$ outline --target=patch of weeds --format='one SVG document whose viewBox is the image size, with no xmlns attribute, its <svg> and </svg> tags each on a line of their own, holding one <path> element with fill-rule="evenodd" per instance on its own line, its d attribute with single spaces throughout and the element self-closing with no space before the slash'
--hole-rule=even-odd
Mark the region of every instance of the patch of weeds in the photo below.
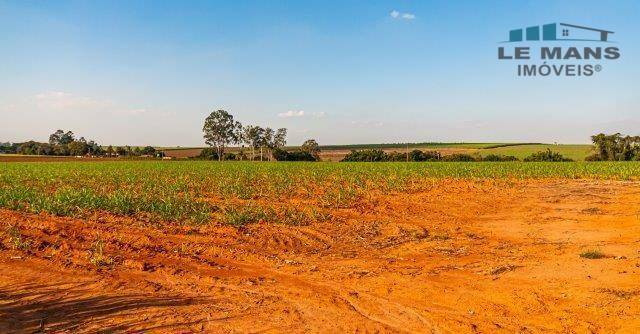
<svg viewBox="0 0 640 334">
<path fill-rule="evenodd" d="M 508 265 L 504 265 L 500 266 L 494 268 L 489 271 L 489 274 L 494 275 L 499 275 L 503 273 L 513 271 L 523 266 L 521 266 L 509 264 Z"/>
<path fill-rule="evenodd" d="M 444 233 L 445 234 L 437 234 L 432 236 L 431 239 L 434 240 L 439 240 L 443 241 L 448 240 L 451 238 L 448 234 Z"/>
<path fill-rule="evenodd" d="M 282 217 L 280 220 L 281 223 L 288 225 L 301 226 L 305 225 L 309 225 L 311 218 L 311 216 L 304 211 L 298 209 L 293 207 L 287 207 L 281 213 Z"/>
<path fill-rule="evenodd" d="M 428 229 L 423 227 L 421 230 L 413 230 L 410 232 L 411 236 L 414 240 L 422 240 L 428 238 L 430 235 L 430 233 Z"/>
<path fill-rule="evenodd" d="M 200 247 L 194 247 L 194 244 L 190 243 L 181 243 L 179 247 L 178 246 L 174 252 L 182 256 L 196 256 L 200 255 L 203 251 Z"/>
<path fill-rule="evenodd" d="M 626 299 L 640 295 L 640 290 L 631 290 L 629 291 L 620 289 L 606 288 L 602 288 L 598 290 L 598 291 L 602 293 L 605 293 L 613 295 L 619 298 Z"/>
<path fill-rule="evenodd" d="M 332 218 L 331 214 L 314 208 L 304 208 L 297 206 L 284 206 L 275 208 L 256 205 L 247 205 L 245 206 L 233 206 L 223 209 L 221 215 L 221 220 L 223 223 L 238 227 L 260 222 L 298 226 L 303 226 L 320 221 L 326 221 Z"/>
<path fill-rule="evenodd" d="M 466 232 L 465 235 L 466 236 L 470 239 L 479 240 L 477 239 L 481 239 L 485 238 L 481 236 L 471 232 Z"/>
<path fill-rule="evenodd" d="M 99 239 L 95 241 L 91 248 L 90 253 L 89 259 L 90 263 L 97 267 L 101 267 L 110 266 L 114 264 L 114 259 L 104 254 L 104 242 Z"/>
<path fill-rule="evenodd" d="M 313 207 L 304 209 L 299 207 L 285 207 L 280 213 L 281 218 L 280 218 L 279 222 L 287 225 L 302 226 L 310 225 L 312 223 L 323 221 L 329 221 L 332 217 L 329 212 L 324 212 Z"/>
<path fill-rule="evenodd" d="M 592 259 L 600 259 L 608 257 L 605 254 L 599 250 L 588 250 L 581 253 L 580 252 L 580 256 L 581 258 Z"/>
<path fill-rule="evenodd" d="M 355 187 L 349 186 L 345 186 L 341 187 L 333 187 L 324 193 L 320 198 L 320 205 L 331 208 L 348 208 L 352 206 L 360 199 L 360 195 Z"/>
<path fill-rule="evenodd" d="M 592 208 L 588 208 L 581 210 L 581 213 L 585 214 L 594 215 L 598 215 L 603 213 L 602 210 L 596 207 L 590 207 Z"/>
<path fill-rule="evenodd" d="M 275 221 L 275 212 L 270 208 L 254 206 L 244 206 L 240 207 L 232 207 L 223 209 L 223 214 L 222 221 L 226 224 L 238 227 L 253 223 L 257 223 L 261 221 Z"/>
<path fill-rule="evenodd" d="M 10 226 L 7 231 L 7 233 L 9 236 L 9 241 L 13 249 L 18 250 L 26 251 L 30 250 L 32 245 L 32 241 L 24 238 L 16 226 Z"/>
</svg>

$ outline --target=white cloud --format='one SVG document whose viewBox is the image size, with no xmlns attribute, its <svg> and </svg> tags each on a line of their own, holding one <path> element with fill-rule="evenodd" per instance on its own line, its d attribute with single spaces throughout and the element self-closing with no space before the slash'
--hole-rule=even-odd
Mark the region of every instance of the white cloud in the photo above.
<svg viewBox="0 0 640 334">
<path fill-rule="evenodd" d="M 125 111 L 125 113 L 133 115 L 137 115 L 144 114 L 148 111 L 147 110 L 143 108 L 138 108 L 140 109 L 130 109 Z"/>
<path fill-rule="evenodd" d="M 402 13 L 396 10 L 394 10 L 390 12 L 390 16 L 394 19 L 408 20 L 412 20 L 416 18 L 415 14 L 407 12 L 408 13 Z"/>
<path fill-rule="evenodd" d="M 415 15 L 411 13 L 404 13 L 403 15 L 402 13 L 402 18 L 407 20 L 411 20 L 415 19 Z"/>
<path fill-rule="evenodd" d="M 288 110 L 290 111 L 276 114 L 281 118 L 308 117 L 308 116 L 316 118 L 322 118 L 326 116 L 326 112 L 316 112 L 308 113 L 303 110 L 297 110 L 299 111 L 292 110 Z"/>
<path fill-rule="evenodd" d="M 285 118 L 299 117 L 303 117 L 305 114 L 306 113 L 302 110 L 297 111 L 291 110 L 288 111 L 283 113 L 278 113 L 278 117 Z"/>
<path fill-rule="evenodd" d="M 79 96 L 69 93 L 57 91 L 42 92 L 34 96 L 36 105 L 39 109 L 60 111 L 85 109 L 86 110 L 93 110 L 107 107 L 113 104 L 108 101 L 103 101 L 88 97 Z"/>
<path fill-rule="evenodd" d="M 381 127 L 385 124 L 383 122 L 377 121 L 351 121 L 351 123 L 353 126 L 360 127 Z"/>
</svg>

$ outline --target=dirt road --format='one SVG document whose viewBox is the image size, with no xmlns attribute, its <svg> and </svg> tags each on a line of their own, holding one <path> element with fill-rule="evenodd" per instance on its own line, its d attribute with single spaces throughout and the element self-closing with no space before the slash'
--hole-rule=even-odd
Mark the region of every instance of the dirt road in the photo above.
<svg viewBox="0 0 640 334">
<path fill-rule="evenodd" d="M 640 183 L 603 181 L 556 180 L 499 182 L 439 181 L 430 190 L 418 193 L 375 195 L 368 205 L 335 211 L 332 222 L 299 227 L 279 225 L 255 224 L 240 229 L 216 224 L 198 228 L 161 225 L 103 214 L 81 219 L 26 214 L 0 209 L 2 232 L 12 228 L 14 238 L 3 232 L 0 250 L 0 333 L 128 331 L 171 332 L 308 332 L 535 333 L 546 332 L 581 333 L 640 332 Z M 595 249 L 607 255 L 601 259 L 580 258 L 580 253 Z M 90 262 L 96 259 L 96 240 L 104 245 L 102 266 Z M 21 246 L 16 249 L 15 231 L 19 231 Z"/>
</svg>

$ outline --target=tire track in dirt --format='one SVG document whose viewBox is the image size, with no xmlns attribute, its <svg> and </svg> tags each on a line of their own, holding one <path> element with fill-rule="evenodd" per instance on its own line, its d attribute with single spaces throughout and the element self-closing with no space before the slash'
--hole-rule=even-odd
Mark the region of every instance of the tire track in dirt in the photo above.
<svg viewBox="0 0 640 334">
<path fill-rule="evenodd" d="M 94 328 L 150 329 L 161 332 L 178 330 L 219 332 L 260 330 L 282 332 L 542 332 L 630 330 L 640 325 L 640 298 L 633 288 L 640 276 L 640 226 L 636 208 L 640 203 L 637 183 L 569 180 L 546 180 L 499 183 L 450 180 L 434 184 L 429 190 L 407 194 L 373 194 L 374 208 L 340 209 L 334 222 L 299 226 L 256 224 L 240 229 L 216 224 L 198 227 L 156 224 L 101 213 L 82 219 L 26 214 L 0 209 L 2 230 L 14 225 L 34 245 L 28 252 L 12 249 L 6 236 L 0 236 L 0 311 L 18 305 L 34 305 L 24 282 L 33 279 L 46 283 L 46 276 L 35 268 L 50 267 L 50 284 L 66 284 L 84 276 L 93 282 L 72 295 L 80 301 L 97 296 L 127 298 L 172 296 L 171 301 L 185 300 L 185 305 L 162 302 L 141 305 L 141 310 L 118 309 L 113 312 L 95 307 L 106 314 L 82 329 L 89 333 Z M 89 263 L 89 250 L 97 239 L 105 241 L 105 254 L 115 260 L 114 266 L 97 268 Z M 577 256 L 585 247 L 599 246 L 613 257 L 600 260 L 583 260 Z M 61 314 L 55 313 L 60 325 L 73 324 Z M 36 304 L 51 308 L 56 305 L 53 299 Z M 0 320 L 0 331 L 10 328 Z"/>
</svg>

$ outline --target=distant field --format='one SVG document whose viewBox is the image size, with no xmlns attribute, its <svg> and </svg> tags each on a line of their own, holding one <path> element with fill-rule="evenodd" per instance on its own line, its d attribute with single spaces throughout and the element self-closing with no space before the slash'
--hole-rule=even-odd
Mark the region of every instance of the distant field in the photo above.
<svg viewBox="0 0 640 334">
<path fill-rule="evenodd" d="M 583 161 L 585 157 L 591 154 L 593 149 L 593 145 L 569 145 L 537 144 L 531 145 L 523 145 L 499 147 L 495 148 L 482 149 L 477 152 L 483 156 L 490 154 L 494 154 L 513 155 L 520 159 L 525 158 L 533 153 L 545 150 L 548 148 L 555 152 L 559 153 L 566 157 L 570 158 L 577 161 Z"/>
<path fill-rule="evenodd" d="M 323 161 L 339 161 L 347 154 L 353 150 L 372 149 L 381 149 L 387 152 L 404 152 L 408 149 L 435 150 L 444 155 L 461 153 L 484 156 L 491 154 L 512 155 L 518 158 L 522 159 L 531 154 L 548 148 L 576 161 L 583 161 L 585 157 L 591 154 L 593 149 L 592 145 L 543 144 L 535 143 L 410 143 L 408 144 L 370 144 L 336 145 L 321 146 L 321 152 L 320 156 Z M 203 148 L 194 147 L 156 148 L 165 152 L 166 156 L 181 159 L 199 156 Z M 72 157 L 40 156 L 33 156 L 10 154 L 0 154 L 0 161 L 42 161 L 56 159 L 76 159 Z M 232 147 L 227 151 L 237 153 L 240 148 Z M 297 147 L 292 146 L 285 149 L 296 149 Z M 246 154 L 251 150 L 245 148 Z"/>
<path fill-rule="evenodd" d="M 371 149 L 406 149 L 407 147 L 411 149 L 427 149 L 450 148 L 473 149 L 479 149 L 503 145 L 520 145 L 518 144 L 490 143 L 450 143 L 428 142 L 422 143 L 394 143 L 372 144 L 360 144 L 338 145 L 327 145 L 319 147 L 324 150 L 348 150 Z"/>
<path fill-rule="evenodd" d="M 394 152 L 392 151 L 404 152 L 408 149 L 435 150 L 447 155 L 456 153 L 477 154 L 484 156 L 491 154 L 513 155 L 520 159 L 522 159 L 531 154 L 548 148 L 576 161 L 581 161 L 592 152 L 592 145 L 578 144 L 580 145 L 566 144 L 561 144 L 557 145 L 551 144 L 529 143 L 415 143 L 404 144 L 400 143 L 378 144 L 329 145 L 319 147 L 323 150 L 320 155 L 323 161 L 339 161 L 352 150 L 373 149 L 381 149 L 387 152 Z M 165 155 L 177 158 L 185 158 L 198 156 L 203 148 L 188 147 L 190 148 L 164 148 Z M 230 148 L 230 152 L 237 152 L 239 148 Z M 287 147 L 287 149 L 294 149 L 297 147 Z"/>
</svg>

